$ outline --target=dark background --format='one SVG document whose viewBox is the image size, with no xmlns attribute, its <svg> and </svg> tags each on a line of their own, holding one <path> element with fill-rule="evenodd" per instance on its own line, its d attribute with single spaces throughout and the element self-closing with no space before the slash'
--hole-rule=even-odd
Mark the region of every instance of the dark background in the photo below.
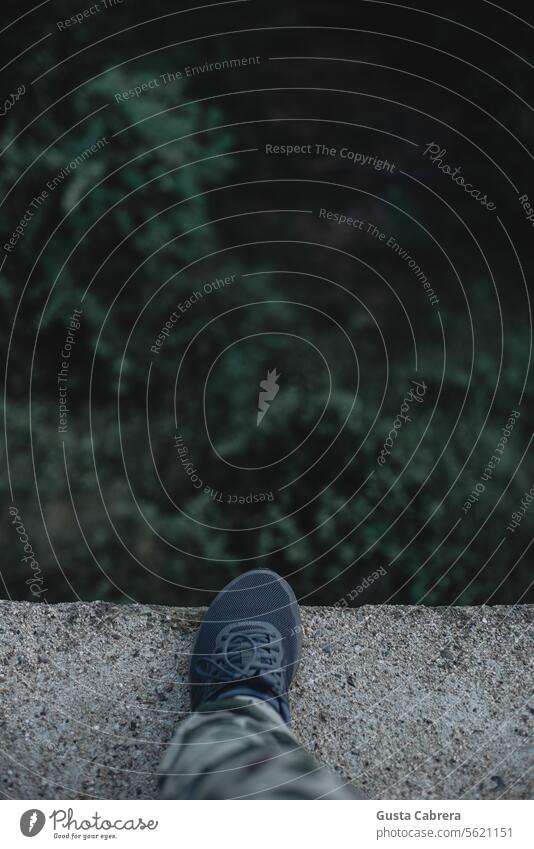
<svg viewBox="0 0 534 849">
<path fill-rule="evenodd" d="M 62 32 L 56 24 L 92 4 L 48 1 L 36 9 L 9 1 L 2 6 L 1 102 L 25 83 L 26 93 L 0 120 L 2 244 L 6 243 L 35 195 L 76 156 L 104 135 L 110 143 L 71 172 L 40 207 L 0 270 L 6 437 L 4 445 L 2 595 L 33 600 L 8 508 L 17 505 L 40 565 L 44 600 L 103 599 L 176 604 L 205 603 L 230 577 L 256 565 L 269 565 L 287 576 L 304 602 L 464 604 L 529 601 L 533 507 L 513 533 L 506 528 L 534 480 L 530 450 L 532 410 L 530 287 L 533 231 L 518 202 L 518 194 L 533 194 L 532 28 L 521 3 L 506 4 L 509 14 L 489 3 L 420 3 L 407 9 L 384 2 L 230 3 L 183 12 L 174 2 L 124 3 L 105 9 Z M 440 301 L 434 308 L 406 263 L 370 235 L 318 219 L 322 207 L 366 220 L 397 240 L 425 272 Z M 308 144 L 351 149 L 396 163 L 394 175 L 333 157 L 265 155 L 265 144 Z M 259 65 L 201 73 L 117 103 L 114 94 L 187 66 L 257 54 Z M 57 371 L 72 309 L 84 308 L 69 371 L 68 433 L 58 434 Z M 202 482 L 223 495 L 274 492 L 273 501 L 231 505 L 194 489 L 178 460 L 173 438 L 180 431 Z M 156 356 L 149 350 L 175 305 L 207 282 L 234 273 L 237 280 L 188 309 Z M 445 159 L 497 204 L 496 214 L 485 209 L 421 155 L 432 140 L 447 150 Z M 383 468 L 375 460 L 414 378 L 429 386 L 423 402 L 413 407 Z M 479 501 L 465 514 L 461 508 L 483 472 L 513 409 L 521 412 L 498 466 Z M 281 373 L 279 394 L 259 428 L 255 425 L 259 383 L 273 367 Z M 323 417 L 329 378 L 318 348 L 330 367 L 333 391 Z M 359 591 L 362 581 L 380 569 L 382 574 Z"/>
</svg>

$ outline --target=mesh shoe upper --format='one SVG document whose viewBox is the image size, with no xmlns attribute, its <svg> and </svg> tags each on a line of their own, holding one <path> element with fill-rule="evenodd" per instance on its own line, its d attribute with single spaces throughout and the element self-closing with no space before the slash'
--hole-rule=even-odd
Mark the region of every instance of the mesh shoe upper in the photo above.
<svg viewBox="0 0 534 849">
<path fill-rule="evenodd" d="M 249 571 L 228 584 L 211 604 L 200 628 L 191 659 L 190 676 L 192 709 L 197 709 L 202 703 L 231 691 L 256 692 L 261 697 L 285 699 L 299 659 L 301 640 L 301 626 L 297 600 L 288 583 L 274 572 L 266 569 Z"/>
</svg>

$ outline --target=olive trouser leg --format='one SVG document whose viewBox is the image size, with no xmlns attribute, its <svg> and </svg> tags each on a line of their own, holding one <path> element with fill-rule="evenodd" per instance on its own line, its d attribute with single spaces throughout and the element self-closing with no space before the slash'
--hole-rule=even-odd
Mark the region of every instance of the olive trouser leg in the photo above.
<svg viewBox="0 0 534 849">
<path fill-rule="evenodd" d="M 314 758 L 301 747 L 291 731 L 276 711 L 266 701 L 246 696 L 238 696 L 219 700 L 192 714 L 179 725 L 159 769 L 162 799 L 365 799 L 354 786 L 316 762 Z"/>
</svg>

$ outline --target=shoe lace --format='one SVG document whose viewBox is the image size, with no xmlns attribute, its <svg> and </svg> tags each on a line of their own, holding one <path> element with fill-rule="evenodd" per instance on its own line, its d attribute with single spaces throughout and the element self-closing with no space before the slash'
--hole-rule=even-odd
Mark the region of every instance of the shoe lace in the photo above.
<svg viewBox="0 0 534 849">
<path fill-rule="evenodd" d="M 260 678 L 266 679 L 279 690 L 283 689 L 282 680 L 282 636 L 272 625 L 260 621 L 235 623 L 224 628 L 218 636 L 213 654 L 200 656 L 194 663 L 196 675 L 212 684 L 225 683 Z"/>
</svg>

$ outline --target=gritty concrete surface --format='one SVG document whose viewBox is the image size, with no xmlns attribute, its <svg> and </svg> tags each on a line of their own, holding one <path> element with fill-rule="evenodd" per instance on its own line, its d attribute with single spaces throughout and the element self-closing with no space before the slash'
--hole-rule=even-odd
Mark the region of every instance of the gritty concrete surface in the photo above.
<svg viewBox="0 0 534 849">
<path fill-rule="evenodd" d="M 357 782 L 370 798 L 531 798 L 534 782 L 532 732 L 534 701 L 532 694 L 533 607 L 434 608 L 381 606 L 356 609 L 303 608 L 304 656 L 292 694 L 294 728 L 301 742 L 322 761 Z M 5 798 L 154 798 L 157 794 L 155 770 L 177 721 L 187 713 L 187 657 L 202 610 L 78 603 L 54 605 L 0 602 L 0 794 Z"/>
</svg>

